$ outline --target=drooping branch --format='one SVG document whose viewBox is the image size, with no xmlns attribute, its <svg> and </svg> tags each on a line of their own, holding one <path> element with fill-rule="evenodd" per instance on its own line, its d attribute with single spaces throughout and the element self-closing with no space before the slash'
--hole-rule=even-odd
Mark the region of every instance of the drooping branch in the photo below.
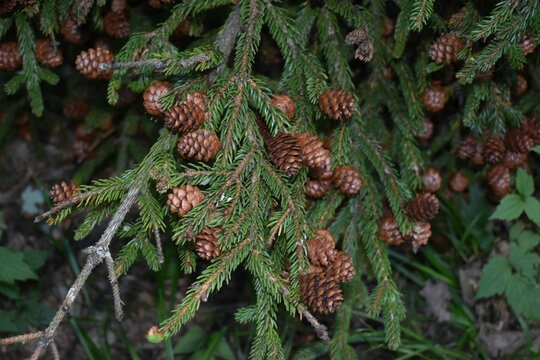
<svg viewBox="0 0 540 360">
<path fill-rule="evenodd" d="M 102 63 L 100 63 L 98 68 L 103 71 L 104 70 L 114 69 L 129 68 L 140 68 L 145 66 L 149 66 L 154 68 L 158 71 L 164 71 L 168 64 L 168 62 L 163 60 L 155 59 L 147 59 L 149 60 L 144 60 L 128 62 Z M 206 54 L 198 54 L 178 61 L 178 65 L 182 68 L 188 68 L 193 66 L 199 63 L 209 60 L 210 56 Z"/>
</svg>

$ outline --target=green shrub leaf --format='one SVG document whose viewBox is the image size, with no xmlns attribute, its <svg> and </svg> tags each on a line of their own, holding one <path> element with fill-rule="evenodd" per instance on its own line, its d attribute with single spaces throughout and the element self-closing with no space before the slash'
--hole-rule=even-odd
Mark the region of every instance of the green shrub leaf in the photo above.
<svg viewBox="0 0 540 360">
<path fill-rule="evenodd" d="M 493 214 L 491 215 L 490 219 L 509 220 L 514 220 L 518 218 L 523 212 L 525 208 L 525 204 L 521 196 L 514 194 L 510 194 L 503 198 Z"/>
<path fill-rule="evenodd" d="M 479 283 L 479 289 L 475 298 L 479 299 L 489 297 L 494 295 L 501 294 L 505 291 L 507 283 L 511 280 L 511 269 L 508 260 L 502 256 L 495 256 L 486 264 L 482 270 L 482 274 Z"/>
</svg>

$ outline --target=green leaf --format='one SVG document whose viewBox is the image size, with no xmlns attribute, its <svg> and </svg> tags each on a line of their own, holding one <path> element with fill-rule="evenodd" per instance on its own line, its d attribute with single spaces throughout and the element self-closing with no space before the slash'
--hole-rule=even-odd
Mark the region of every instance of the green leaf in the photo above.
<svg viewBox="0 0 540 360">
<path fill-rule="evenodd" d="M 535 152 L 539 154 L 540 154 L 540 145 L 534 147 L 530 150 Z"/>
<path fill-rule="evenodd" d="M 540 244 L 540 234 L 535 233 L 531 231 L 525 231 L 518 235 L 517 240 L 521 248 L 522 248 L 526 251 L 530 251 L 539 244 Z"/>
<path fill-rule="evenodd" d="M 494 256 L 483 268 L 481 277 L 479 283 L 479 288 L 475 298 L 479 299 L 489 297 L 498 294 L 502 294 L 505 290 L 507 284 L 511 277 L 511 269 L 508 260 L 502 256 Z"/>
<path fill-rule="evenodd" d="M 525 199 L 524 208 L 525 212 L 528 218 L 532 221 L 537 225 L 540 226 L 540 202 L 534 197 L 528 197 Z"/>
<path fill-rule="evenodd" d="M 517 168 L 516 184 L 516 188 L 519 194 L 525 197 L 528 197 L 532 195 L 534 191 L 534 182 L 533 177 L 529 174 L 522 168 Z"/>
<path fill-rule="evenodd" d="M 540 319 L 540 313 L 537 308 L 540 308 L 540 287 L 535 283 L 519 275 L 514 275 L 511 279 L 506 288 L 505 293 L 508 302 L 513 311 L 519 316 L 523 316 L 531 320 Z"/>
<path fill-rule="evenodd" d="M 0 293 L 10 299 L 15 300 L 19 298 L 20 296 L 20 289 L 18 285 L 16 284 L 9 284 L 4 282 L 0 282 Z"/>
<path fill-rule="evenodd" d="M 24 253 L 15 251 L 5 247 L 0 247 L 0 281 L 12 284 L 16 281 L 19 281 L 31 279 L 37 279 L 37 275 L 28 264 L 24 261 L 25 259 Z"/>
<path fill-rule="evenodd" d="M 514 194 L 509 195 L 505 196 L 497 207 L 495 211 L 490 218 L 491 220 L 495 219 L 506 220 L 515 220 L 524 212 L 525 204 L 521 196 Z"/>
<path fill-rule="evenodd" d="M 49 252 L 41 250 L 29 250 L 24 252 L 25 261 L 35 272 L 39 269 L 44 265 L 46 261 L 49 256 Z"/>
<path fill-rule="evenodd" d="M 201 327 L 197 325 L 193 325 L 181 338 L 174 348 L 174 354 L 188 354 L 193 353 L 202 348 L 206 342 L 207 335 Z"/>
<path fill-rule="evenodd" d="M 510 240 L 517 241 L 521 235 L 521 225 L 518 221 L 511 226 L 511 227 L 509 231 L 509 236 Z"/>
<path fill-rule="evenodd" d="M 0 310 L 0 332 L 15 332 L 19 331 L 19 327 L 17 326 L 16 319 L 17 317 L 15 312 L 6 311 L 4 310 Z"/>
<path fill-rule="evenodd" d="M 533 280 L 537 273 L 536 269 L 540 263 L 540 256 L 534 253 L 527 251 L 516 243 L 512 243 L 510 246 L 510 251 L 509 260 L 513 268 L 522 275 L 527 278 Z"/>
</svg>

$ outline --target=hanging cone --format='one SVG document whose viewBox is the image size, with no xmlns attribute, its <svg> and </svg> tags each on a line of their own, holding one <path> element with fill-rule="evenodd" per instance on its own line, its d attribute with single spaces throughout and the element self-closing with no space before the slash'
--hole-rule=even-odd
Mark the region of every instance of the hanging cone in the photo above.
<svg viewBox="0 0 540 360">
<path fill-rule="evenodd" d="M 77 70 L 82 74 L 91 79 L 109 79 L 111 76 L 113 71 L 112 69 L 102 70 L 99 67 L 100 64 L 109 64 L 114 62 L 114 55 L 108 50 L 101 48 L 91 48 L 86 51 L 82 51 L 77 57 L 75 62 Z"/>
<path fill-rule="evenodd" d="M 427 244 L 432 233 L 431 229 L 431 225 L 427 222 L 419 222 L 414 226 L 412 234 L 409 240 L 412 246 L 414 254 L 416 253 L 421 246 L 425 246 Z"/>
<path fill-rule="evenodd" d="M 172 85 L 168 82 L 164 81 L 157 81 L 148 86 L 145 90 L 143 94 L 143 105 L 147 113 L 152 116 L 157 117 L 163 116 L 164 112 L 160 102 L 160 98 L 165 95 L 173 89 Z"/>
<path fill-rule="evenodd" d="M 335 88 L 324 91 L 319 97 L 319 106 L 322 112 L 331 119 L 336 120 L 340 120 L 348 118 L 356 111 L 356 107 L 354 99 L 351 94 L 350 94 L 344 90 Z"/>
<path fill-rule="evenodd" d="M 349 256 L 344 253 L 340 251 L 336 251 L 335 259 L 327 269 L 327 275 L 333 279 L 338 282 L 346 282 L 351 281 L 353 277 L 355 272 L 352 260 Z"/>
<path fill-rule="evenodd" d="M 319 199 L 325 196 L 332 187 L 332 181 L 323 181 L 310 179 L 306 181 L 305 190 L 306 195 L 310 197 L 315 199 Z"/>
<path fill-rule="evenodd" d="M 528 132 L 526 128 L 515 129 L 507 132 L 506 137 L 506 144 L 509 150 L 513 152 L 517 152 L 526 153 L 534 146 L 535 142 Z"/>
<path fill-rule="evenodd" d="M 379 232 L 379 236 L 382 241 L 390 245 L 400 245 L 405 241 L 404 238 L 400 232 L 397 222 L 394 216 L 388 215 L 381 218 L 378 222 Z"/>
<path fill-rule="evenodd" d="M 348 196 L 356 195 L 360 190 L 361 185 L 362 183 L 360 174 L 356 168 L 352 166 L 337 166 L 334 172 L 334 183 L 336 187 L 339 191 Z"/>
<path fill-rule="evenodd" d="M 474 155 L 476 151 L 476 147 L 477 143 L 475 139 L 471 137 L 466 137 L 459 142 L 457 148 L 457 157 L 462 160 L 467 160 L 471 159 Z"/>
<path fill-rule="evenodd" d="M 14 42 L 6 42 L 1 44 L 0 45 L 0 71 L 14 71 L 18 69 L 18 68 L 22 66 L 22 58 L 19 52 L 18 44 Z"/>
<path fill-rule="evenodd" d="M 63 62 L 63 58 L 62 54 L 59 49 L 54 47 L 52 40 L 48 39 L 38 39 L 35 44 L 35 54 L 37 61 L 43 65 L 48 66 L 54 68 L 60 66 Z"/>
<path fill-rule="evenodd" d="M 206 117 L 204 110 L 199 106 L 191 102 L 184 102 L 171 108 L 166 112 L 164 120 L 165 127 L 166 127 L 172 132 L 181 134 L 197 130 L 202 124 Z"/>
<path fill-rule="evenodd" d="M 505 156 L 506 152 L 506 147 L 504 141 L 500 138 L 491 137 L 486 140 L 483 147 L 483 157 L 488 163 L 495 164 L 502 162 Z"/>
<path fill-rule="evenodd" d="M 510 173 L 509 169 L 502 165 L 495 165 L 490 168 L 487 173 L 487 179 L 488 183 L 492 190 L 494 195 L 499 199 L 508 194 L 510 190 L 510 184 L 511 180 Z"/>
<path fill-rule="evenodd" d="M 329 150 L 325 148 L 323 142 L 319 140 L 317 136 L 305 131 L 297 135 L 298 145 L 302 148 L 304 160 L 308 167 L 315 169 L 321 169 L 324 171 L 331 171 L 331 154 Z"/>
<path fill-rule="evenodd" d="M 298 143 L 297 137 L 288 133 L 282 132 L 272 139 L 268 145 L 270 160 L 275 164 L 277 168 L 284 172 L 288 176 L 296 175 L 300 170 L 303 163 L 303 152 Z"/>
<path fill-rule="evenodd" d="M 459 193 L 465 192 L 467 189 L 469 184 L 469 180 L 465 174 L 461 172 L 457 172 L 450 177 L 449 182 L 449 186 L 452 191 Z"/>
<path fill-rule="evenodd" d="M 221 149 L 221 144 L 218 136 L 214 133 L 204 129 L 200 129 L 182 136 L 179 140 L 177 147 L 178 151 L 183 158 L 198 161 L 208 162 L 214 159 L 217 154 Z"/>
<path fill-rule="evenodd" d="M 319 273 L 310 273 L 310 274 L 299 276 L 300 286 L 300 295 L 303 302 L 307 304 L 310 309 L 314 312 L 324 314 L 333 313 L 341 304 L 343 300 L 343 295 L 338 283 L 334 279 L 325 277 L 325 276 Z"/>
<path fill-rule="evenodd" d="M 170 208 L 170 211 L 174 214 L 176 214 L 180 217 L 186 214 L 192 209 L 203 201 L 205 197 L 198 187 L 189 185 L 183 185 L 173 189 L 171 193 L 168 195 L 167 204 Z"/>
<path fill-rule="evenodd" d="M 59 184 L 55 184 L 50 191 L 50 196 L 55 206 L 66 201 L 70 199 L 79 192 L 79 187 L 72 182 L 67 182 L 63 181 Z"/>
<path fill-rule="evenodd" d="M 448 65 L 457 60 L 459 53 L 462 49 L 464 45 L 462 40 L 458 37 L 451 34 L 444 34 L 435 41 L 429 50 L 429 54 L 430 58 L 438 64 L 446 64 Z"/>
<path fill-rule="evenodd" d="M 428 118 L 425 118 L 424 123 L 423 129 L 419 134 L 418 132 L 417 138 L 421 141 L 428 141 L 432 139 L 434 131 L 434 125 L 432 121 Z"/>
<path fill-rule="evenodd" d="M 206 227 L 199 234 L 195 236 L 196 243 L 195 244 L 195 249 L 198 256 L 202 259 L 207 260 L 211 260 L 221 255 L 221 250 L 218 244 L 218 236 L 221 231 L 221 228 L 210 228 Z"/>
<path fill-rule="evenodd" d="M 429 192 L 433 193 L 438 191 L 440 189 L 442 182 L 441 174 L 436 168 L 432 167 L 427 167 L 423 172 L 421 176 L 423 185 L 422 187 L 423 191 Z"/>
<path fill-rule="evenodd" d="M 122 38 L 128 36 L 130 31 L 130 25 L 127 11 L 124 10 L 120 11 L 112 11 L 106 14 L 103 19 L 103 24 L 105 33 L 114 38 Z"/>
<path fill-rule="evenodd" d="M 428 193 L 419 193 L 408 203 L 406 209 L 408 216 L 417 221 L 428 221 L 432 219 L 437 215 L 439 211 L 440 203 L 438 199 L 434 194 Z"/>
<path fill-rule="evenodd" d="M 422 95 L 423 104 L 426 109 L 431 112 L 438 112 L 442 111 L 445 107 L 448 97 L 442 86 L 437 84 L 433 84 L 425 89 Z"/>
<path fill-rule="evenodd" d="M 336 254 L 335 245 L 335 241 L 332 234 L 328 231 L 324 229 L 317 229 L 313 238 L 311 238 L 307 241 L 307 245 L 308 257 L 313 265 L 317 266 L 328 267 L 335 259 Z"/>
<path fill-rule="evenodd" d="M 530 33 L 528 33 L 523 36 L 521 40 L 521 44 L 520 45 L 522 50 L 525 55 L 528 55 L 534 52 L 537 46 L 537 45 L 534 40 L 534 39 Z"/>
<path fill-rule="evenodd" d="M 271 100 L 271 104 L 285 114 L 289 120 L 293 119 L 296 111 L 296 107 L 294 102 L 292 98 L 290 96 L 282 94 L 283 95 L 278 95 L 274 96 Z"/>
</svg>

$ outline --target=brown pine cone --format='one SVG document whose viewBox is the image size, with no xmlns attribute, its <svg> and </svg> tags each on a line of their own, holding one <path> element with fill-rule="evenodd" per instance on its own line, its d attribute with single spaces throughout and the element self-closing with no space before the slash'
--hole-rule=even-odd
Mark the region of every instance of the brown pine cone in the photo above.
<svg viewBox="0 0 540 360">
<path fill-rule="evenodd" d="M 128 36 L 130 31 L 130 25 L 127 11 L 123 10 L 124 11 L 112 11 L 106 14 L 103 19 L 103 24 L 105 33 L 114 38 L 122 38 Z"/>
<path fill-rule="evenodd" d="M 415 224 L 411 236 L 409 240 L 412 246 L 414 254 L 419 248 L 427 244 L 432 233 L 430 223 L 422 221 Z"/>
<path fill-rule="evenodd" d="M 483 155 L 484 154 L 483 145 L 482 143 L 477 143 L 475 147 L 475 150 L 470 160 L 471 164 L 474 165 L 482 165 L 484 164 L 484 160 Z"/>
<path fill-rule="evenodd" d="M 111 3 L 111 11 L 115 12 L 127 10 L 128 5 L 127 0 L 112 0 Z"/>
<path fill-rule="evenodd" d="M 450 177 L 449 182 L 449 186 L 452 191 L 459 193 L 465 192 L 467 189 L 469 184 L 469 180 L 465 174 L 461 172 L 457 172 Z"/>
<path fill-rule="evenodd" d="M 271 104 L 285 114 L 289 120 L 293 119 L 295 114 L 296 108 L 295 104 L 293 100 L 290 96 L 283 94 L 279 95 L 275 95 L 271 100 Z"/>
<path fill-rule="evenodd" d="M 189 94 L 188 94 L 186 98 L 186 103 L 191 104 L 198 106 L 203 110 L 206 110 L 207 106 L 208 98 L 207 100 L 206 94 L 199 92 L 194 92 Z"/>
<path fill-rule="evenodd" d="M 428 141 L 432 139 L 434 131 L 434 125 L 432 121 L 428 118 L 425 118 L 424 124 L 423 128 L 421 132 L 417 134 L 417 138 L 421 141 Z"/>
<path fill-rule="evenodd" d="M 437 39 L 432 45 L 429 51 L 429 57 L 433 60 L 438 64 L 446 64 L 448 65 L 457 60 L 459 53 L 462 49 L 464 44 L 462 40 L 458 37 L 451 34 L 444 34 Z"/>
<path fill-rule="evenodd" d="M 54 206 L 64 202 L 71 199 L 73 196 L 79 192 L 79 187 L 72 182 L 67 182 L 63 181 L 59 184 L 55 184 L 50 191 L 50 196 L 53 202 Z"/>
<path fill-rule="evenodd" d="M 221 255 L 221 251 L 220 247 L 218 243 L 218 238 L 221 228 L 209 228 L 207 227 L 202 229 L 201 233 L 195 236 L 196 243 L 195 244 L 195 249 L 198 256 L 202 259 L 207 260 L 211 260 Z"/>
<path fill-rule="evenodd" d="M 0 71 L 14 71 L 21 67 L 22 63 L 22 58 L 19 52 L 18 45 L 16 42 L 10 42 L 12 41 L 0 44 Z"/>
<path fill-rule="evenodd" d="M 336 187 L 339 191 L 348 196 L 356 195 L 360 190 L 362 182 L 361 177 L 359 171 L 355 167 L 351 166 L 339 166 L 335 168 L 333 180 Z"/>
<path fill-rule="evenodd" d="M 315 199 L 319 199 L 325 196 L 332 187 L 332 181 L 323 181 L 314 179 L 310 179 L 306 181 L 305 190 L 306 195 L 310 197 Z"/>
<path fill-rule="evenodd" d="M 86 101 L 82 99 L 73 99 L 65 103 L 63 107 L 63 113 L 66 118 L 76 120 L 83 120 L 87 116 L 91 109 L 90 104 Z"/>
<path fill-rule="evenodd" d="M 524 128 L 525 133 L 527 133 L 534 141 L 535 146 L 539 144 L 540 144 L 540 119 L 536 118 L 527 118 L 522 127 Z"/>
<path fill-rule="evenodd" d="M 62 65 L 63 61 L 63 56 L 59 49 L 54 47 L 52 40 L 48 39 L 38 39 L 35 44 L 35 55 L 37 60 L 42 64 L 53 68 Z"/>
<path fill-rule="evenodd" d="M 154 117 L 160 117 L 164 115 L 163 107 L 162 107 L 160 102 L 160 98 L 165 95 L 173 89 L 172 85 L 168 82 L 164 81 L 157 81 L 148 86 L 145 90 L 143 94 L 143 105 L 145 109 L 148 114 Z"/>
<path fill-rule="evenodd" d="M 7 15 L 11 13 L 15 7 L 17 3 L 17 0 L 4 0 L 0 2 L 0 15 Z"/>
<path fill-rule="evenodd" d="M 457 146 L 457 150 L 456 153 L 458 158 L 462 160 L 467 160 L 471 159 L 474 155 L 476 151 L 477 143 L 475 139 L 469 136 L 459 141 L 459 142 Z"/>
<path fill-rule="evenodd" d="M 515 152 L 507 152 L 503 162 L 503 165 L 508 168 L 508 169 L 513 170 L 526 164 L 528 159 L 528 155 L 527 153 Z"/>
<path fill-rule="evenodd" d="M 94 138 L 94 130 L 86 126 L 84 122 L 82 122 L 78 124 L 77 125 L 74 130 L 74 135 L 76 139 L 81 140 L 87 140 L 90 142 L 92 142 Z"/>
<path fill-rule="evenodd" d="M 79 27 L 76 22 L 73 18 L 68 18 L 60 24 L 60 32 L 63 36 L 66 41 L 76 44 L 82 44 L 88 38 L 88 34 Z"/>
<path fill-rule="evenodd" d="M 99 67 L 100 63 L 109 64 L 114 62 L 114 55 L 108 50 L 101 48 L 91 48 L 86 51 L 82 51 L 77 57 L 75 62 L 77 70 L 84 75 L 91 79 L 108 79 L 111 77 L 113 70 L 111 69 L 101 70 Z"/>
<path fill-rule="evenodd" d="M 329 150 L 324 147 L 323 142 L 319 140 L 317 136 L 305 131 L 297 135 L 298 145 L 302 148 L 304 161 L 305 161 L 308 167 L 317 169 L 318 168 L 322 169 L 325 171 L 331 171 L 331 154 Z"/>
<path fill-rule="evenodd" d="M 190 35 L 190 28 L 192 23 L 190 19 L 184 19 L 177 27 L 172 34 L 172 36 L 177 37 L 181 37 Z"/>
<path fill-rule="evenodd" d="M 336 251 L 335 259 L 330 265 L 327 270 L 327 275 L 333 279 L 338 282 L 346 282 L 350 281 L 353 277 L 355 272 L 352 260 L 349 256 L 341 251 Z"/>
<path fill-rule="evenodd" d="M 535 142 L 525 127 L 522 128 L 511 130 L 506 134 L 506 144 L 510 152 L 517 152 L 526 153 L 534 146 Z"/>
<path fill-rule="evenodd" d="M 422 95 L 423 104 L 426 109 L 431 112 L 439 112 L 443 110 L 446 104 L 448 97 L 444 89 L 441 85 L 437 84 L 433 84 L 425 89 Z"/>
<path fill-rule="evenodd" d="M 506 147 L 504 141 L 500 138 L 490 137 L 484 142 L 483 149 L 483 157 L 487 162 L 492 164 L 496 164 L 500 163 L 504 159 L 506 152 Z"/>
<path fill-rule="evenodd" d="M 200 129 L 184 135 L 180 138 L 177 146 L 177 150 L 184 159 L 207 162 L 212 161 L 221 149 L 221 145 L 219 137 L 214 133 L 204 129 Z"/>
<path fill-rule="evenodd" d="M 195 131 L 202 125 L 206 117 L 204 110 L 199 106 L 191 102 L 184 102 L 171 108 L 165 113 L 164 124 L 171 132 L 180 134 Z"/>
<path fill-rule="evenodd" d="M 502 165 L 495 165 L 488 169 L 487 175 L 487 179 L 488 183 L 492 190 L 495 195 L 500 198 L 504 196 L 509 193 L 510 189 L 510 184 L 511 178 L 509 169 Z"/>
<path fill-rule="evenodd" d="M 382 241 L 390 245 L 398 245 L 402 244 L 405 240 L 401 233 L 400 233 L 398 225 L 396 220 L 393 215 L 388 215 L 383 217 L 378 221 L 379 235 Z"/>
<path fill-rule="evenodd" d="M 320 95 L 318 100 L 321 111 L 332 120 L 340 120 L 351 117 L 356 110 L 356 107 L 354 99 L 351 94 L 341 89 L 334 88 L 325 91 Z"/>
<path fill-rule="evenodd" d="M 269 155 L 271 161 L 275 164 L 277 168 L 284 172 L 288 176 L 297 174 L 301 169 L 303 162 L 303 155 L 302 148 L 299 146 L 297 137 L 289 133 L 280 132 L 276 137 L 272 139 L 268 145 Z"/>
<path fill-rule="evenodd" d="M 316 229 L 314 237 L 307 240 L 307 247 L 308 257 L 311 263 L 316 266 L 328 267 L 335 259 L 336 254 L 335 245 L 335 241 L 333 236 L 328 230 L 322 229 Z"/>
<path fill-rule="evenodd" d="M 525 94 L 528 89 L 528 83 L 527 79 L 523 76 L 519 74 L 516 77 L 516 81 L 512 89 L 512 94 L 515 96 L 519 97 Z"/>
<path fill-rule="evenodd" d="M 414 198 L 410 200 L 406 207 L 406 210 L 409 217 L 416 221 L 428 221 L 434 218 L 438 214 L 440 205 L 439 199 L 433 194 L 429 193 L 418 193 Z"/>
<path fill-rule="evenodd" d="M 72 151 L 76 158 L 78 162 L 89 159 L 94 157 L 97 151 L 93 148 L 91 139 L 76 139 L 72 144 Z"/>
<path fill-rule="evenodd" d="M 333 279 L 327 277 L 320 273 L 313 272 L 306 275 L 302 275 L 299 277 L 300 285 L 300 295 L 303 302 L 307 304 L 310 309 L 314 312 L 324 314 L 333 313 L 341 304 L 343 300 L 343 295 L 338 283 Z"/>
<path fill-rule="evenodd" d="M 433 193 L 438 191 L 441 187 L 442 179 L 439 170 L 433 167 L 428 167 L 423 171 L 422 176 L 423 187 L 422 185 L 423 192 L 424 191 Z"/>
<path fill-rule="evenodd" d="M 522 37 L 520 46 L 523 52 L 526 55 L 530 54 L 534 52 L 537 46 L 531 34 L 526 34 Z"/>
<path fill-rule="evenodd" d="M 189 185 L 183 185 L 173 189 L 172 193 L 168 194 L 167 204 L 170 208 L 170 211 L 174 214 L 178 214 L 179 218 L 184 215 L 203 201 L 205 197 L 198 187 Z"/>
</svg>

